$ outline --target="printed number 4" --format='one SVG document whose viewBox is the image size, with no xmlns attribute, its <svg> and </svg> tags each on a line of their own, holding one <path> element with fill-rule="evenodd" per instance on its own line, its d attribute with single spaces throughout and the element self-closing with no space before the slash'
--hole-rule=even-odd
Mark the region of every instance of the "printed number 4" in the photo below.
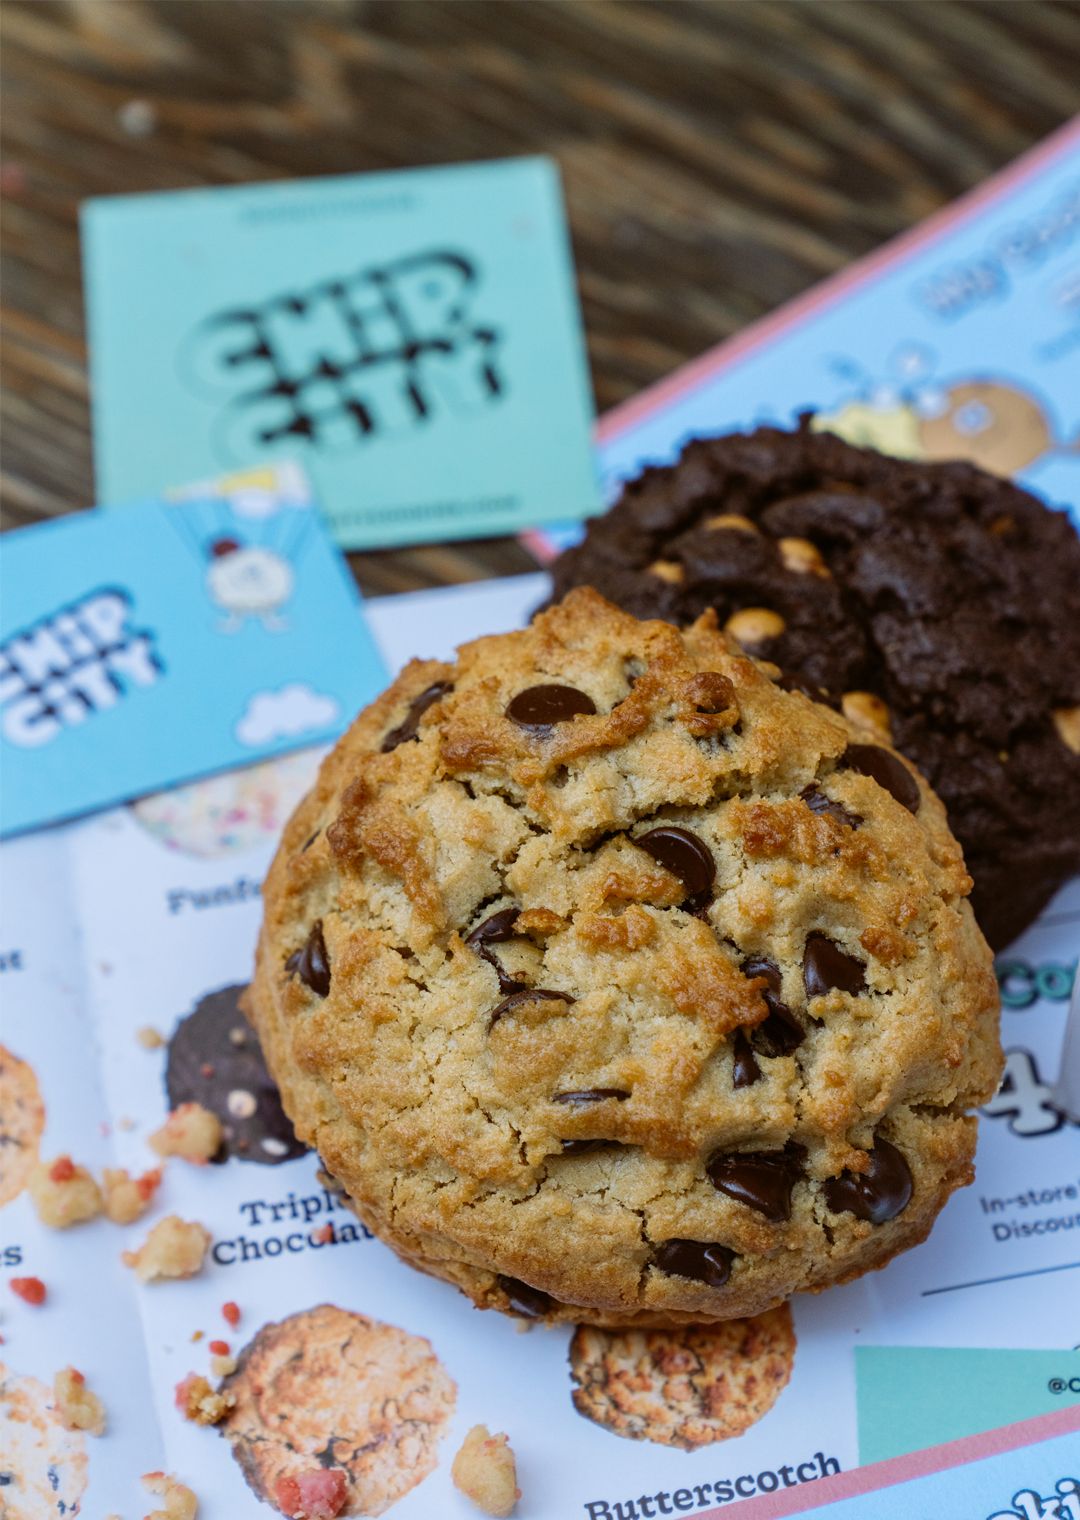
<svg viewBox="0 0 1080 1520">
<path fill-rule="evenodd" d="M 990 1118 L 1009 1117 L 1009 1130 L 1015 1135 L 1027 1137 L 1053 1133 L 1065 1123 L 1064 1116 L 1052 1105 L 1050 1087 L 1041 1081 L 1033 1055 L 1026 1050 L 1015 1048 L 1007 1051 L 1004 1076 L 998 1092 L 981 1111 Z"/>
</svg>

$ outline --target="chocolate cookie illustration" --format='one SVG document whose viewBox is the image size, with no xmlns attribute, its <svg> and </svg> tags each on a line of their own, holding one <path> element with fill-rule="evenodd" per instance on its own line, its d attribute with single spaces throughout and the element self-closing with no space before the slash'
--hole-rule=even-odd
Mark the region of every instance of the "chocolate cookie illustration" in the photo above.
<svg viewBox="0 0 1080 1520">
<path fill-rule="evenodd" d="M 137 822 L 170 850 L 200 858 L 217 858 L 250 850 L 277 837 L 289 815 L 315 779 L 321 751 L 308 750 L 195 782 L 142 798 L 129 806 Z"/>
<path fill-rule="evenodd" d="M 12 1201 L 22 1190 L 31 1171 L 37 1162 L 39 1144 L 44 1125 L 45 1111 L 36 1077 L 31 1067 L 0 1045 L 0 1207 Z"/>
<path fill-rule="evenodd" d="M 379 1516 L 436 1468 L 438 1445 L 453 1414 L 457 1390 L 426 1339 L 326 1303 L 263 1327 L 241 1354 L 237 1370 L 222 1386 L 237 1401 L 222 1429 L 251 1489 L 269 1502 L 284 1479 L 298 1480 L 315 1467 L 343 1471 L 349 1487 L 345 1513 Z"/>
<path fill-rule="evenodd" d="M 224 1133 L 222 1148 L 213 1161 L 220 1163 L 231 1157 L 273 1166 L 306 1153 L 281 1107 L 277 1089 L 266 1068 L 257 1038 L 237 1005 L 243 986 L 234 984 L 205 995 L 175 1029 L 170 1040 L 166 1072 L 166 1087 L 170 1110 L 185 1102 L 197 1102 L 220 1117 Z"/>
<path fill-rule="evenodd" d="M 63 1428 L 54 1408 L 50 1390 L 36 1378 L 19 1374 L 0 1364 L 0 1514 L 6 1520 L 70 1520 L 81 1513 L 81 1501 L 87 1482 L 86 1438 L 81 1431 L 70 1431 Z"/>
<path fill-rule="evenodd" d="M 796 1343 L 790 1308 L 786 1304 L 755 1318 L 670 1330 L 628 1330 L 615 1332 L 579 1325 L 571 1343 L 569 1358 L 575 1388 L 572 1395 L 576 1411 L 619 1436 L 691 1450 L 742 1434 L 768 1412 L 791 1377 Z"/>
</svg>

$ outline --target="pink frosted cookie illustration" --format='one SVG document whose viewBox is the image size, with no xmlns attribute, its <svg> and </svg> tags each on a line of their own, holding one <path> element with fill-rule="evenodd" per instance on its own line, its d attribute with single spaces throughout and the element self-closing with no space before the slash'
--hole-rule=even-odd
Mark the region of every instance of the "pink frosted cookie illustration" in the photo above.
<svg viewBox="0 0 1080 1520">
<path fill-rule="evenodd" d="M 785 1305 L 756 1317 L 670 1330 L 611 1331 L 579 1325 L 570 1346 L 571 1376 L 576 1385 L 571 1396 L 578 1412 L 617 1435 L 691 1450 L 740 1435 L 768 1412 L 791 1377 L 796 1343 L 790 1308 Z"/>
<path fill-rule="evenodd" d="M 0 1045 L 0 1207 L 18 1197 L 38 1160 L 39 1142 L 44 1128 L 45 1110 L 33 1068 Z"/>
<path fill-rule="evenodd" d="M 171 850 L 202 858 L 213 858 L 244 852 L 277 837 L 292 811 L 314 781 L 322 751 L 307 750 L 147 796 L 130 805 L 133 817 L 154 837 Z"/>
<path fill-rule="evenodd" d="M 80 1430 L 68 1431 L 61 1424 L 49 1389 L 35 1378 L 15 1373 L 0 1363 L 0 1515 L 6 1520 L 70 1520 L 81 1513 L 81 1502 L 87 1481 L 86 1437 Z"/>
<path fill-rule="evenodd" d="M 271 1503 L 284 1481 L 300 1482 L 317 1469 L 344 1472 L 348 1492 L 345 1513 L 379 1516 L 418 1484 L 436 1467 L 438 1446 L 454 1410 L 457 1390 L 426 1339 L 327 1303 L 264 1326 L 242 1352 L 236 1372 L 224 1381 L 221 1391 L 234 1395 L 236 1404 L 222 1428 L 247 1481 L 257 1495 Z"/>
</svg>

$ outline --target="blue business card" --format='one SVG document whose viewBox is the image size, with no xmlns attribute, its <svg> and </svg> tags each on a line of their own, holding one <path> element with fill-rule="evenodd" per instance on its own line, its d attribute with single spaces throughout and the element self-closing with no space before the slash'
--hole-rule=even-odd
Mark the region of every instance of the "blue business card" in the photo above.
<svg viewBox="0 0 1080 1520">
<path fill-rule="evenodd" d="M 340 556 L 327 537 L 302 472 L 286 465 L 247 472 L 162 499 L 110 512 L 87 511 L 5 535 L 0 556 L 0 748 L 4 785 L 0 832 L 11 834 L 60 820 L 192 778 L 333 738 L 385 681 L 385 669 L 360 612 L 357 592 Z"/>
<path fill-rule="evenodd" d="M 83 209 L 84 268 L 90 342 L 97 495 L 109 503 L 158 492 L 174 481 L 282 457 L 298 458 L 309 473 L 338 542 L 353 548 L 513 532 L 547 519 L 585 516 L 599 506 L 590 442 L 592 404 L 573 268 L 557 170 L 547 158 L 527 158 L 410 171 L 92 200 Z"/>
</svg>

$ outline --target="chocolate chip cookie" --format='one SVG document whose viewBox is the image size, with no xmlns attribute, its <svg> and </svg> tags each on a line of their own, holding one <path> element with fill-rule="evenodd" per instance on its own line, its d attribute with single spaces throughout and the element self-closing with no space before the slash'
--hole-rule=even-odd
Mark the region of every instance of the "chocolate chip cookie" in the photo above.
<svg viewBox="0 0 1080 1520">
<path fill-rule="evenodd" d="M 477 1304 L 540 1320 L 648 1327 L 748 1316 L 879 1265 L 924 1237 L 952 1189 L 970 1180 L 976 1121 L 966 1111 L 992 1094 L 1000 1072 L 996 990 L 988 951 L 964 897 L 971 884 L 939 801 L 906 761 L 829 709 L 784 688 L 705 617 L 687 630 L 632 618 L 584 588 L 521 631 L 464 645 L 455 664 L 415 661 L 350 728 L 288 826 L 268 877 L 250 1012 L 297 1135 L 317 1148 L 367 1224 L 411 1263 L 462 1288 Z"/>
<path fill-rule="evenodd" d="M 584 541 L 561 556 L 553 568 L 555 595 L 588 583 L 628 611 L 688 625 L 709 607 L 750 652 L 777 663 L 786 679 L 837 705 L 870 734 L 879 734 L 915 762 L 945 803 L 975 884 L 972 901 L 980 926 L 997 949 L 1015 937 L 1080 864 L 1080 542 L 1067 517 L 999 477 L 962 463 L 914 463 L 854 447 L 805 425 L 794 433 L 764 427 L 753 433 L 692 441 L 674 466 L 649 469 L 628 484 L 611 512 L 590 522 Z"/>
</svg>

